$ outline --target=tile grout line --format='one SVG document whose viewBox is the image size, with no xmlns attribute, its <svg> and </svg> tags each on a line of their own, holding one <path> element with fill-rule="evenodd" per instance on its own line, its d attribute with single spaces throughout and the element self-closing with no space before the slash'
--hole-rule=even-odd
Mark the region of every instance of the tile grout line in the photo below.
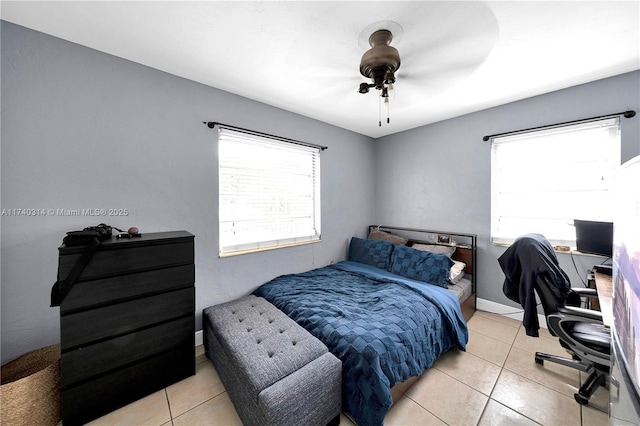
<svg viewBox="0 0 640 426">
<path fill-rule="evenodd" d="M 171 425 L 173 426 L 174 424 L 173 419 L 173 415 L 171 409 L 171 405 L 168 394 L 167 388 L 165 386 L 164 390 L 167 403 L 169 411 Z"/>
<path fill-rule="evenodd" d="M 176 418 L 174 419 L 172 415 L 172 425 L 174 420 L 181 416 L 217 398 L 221 396 L 226 393 L 228 392 L 225 390 L 199 403 L 176 416 Z"/>
<path fill-rule="evenodd" d="M 506 363 L 513 348 L 514 348 L 517 337 L 522 327 L 522 324 L 518 324 L 517 331 L 515 336 L 509 347 L 509 350 L 507 354 L 501 367 L 501 369 L 497 379 L 492 388 L 489 397 L 489 401 L 494 401 L 508 409 L 537 424 L 541 424 L 523 413 L 492 398 L 493 391 L 494 391 L 501 376 L 505 369 L 510 372 L 516 374 L 520 375 L 506 368 Z"/>
<path fill-rule="evenodd" d="M 427 412 L 431 415 L 439 420 L 448 426 L 450 426 L 450 424 L 446 422 L 446 421 L 430 411 L 425 407 L 415 400 L 406 394 L 402 396 L 410 400 L 423 410 Z M 453 378 L 456 380 L 458 379 Z"/>
<path fill-rule="evenodd" d="M 484 405 L 483 409 L 478 420 L 479 421 L 484 413 L 487 405 L 490 399 L 490 395 L 485 394 L 466 383 L 444 371 L 439 368 L 435 364 L 428 369 L 433 369 L 437 370 L 448 377 L 454 380 L 462 385 L 467 387 L 472 390 L 480 393 L 488 397 L 487 401 Z M 422 409 L 426 411 L 436 418 L 449 426 L 452 426 L 434 413 L 429 410 L 417 401 L 406 394 L 403 395 L 417 405 Z M 470 355 L 484 360 L 483 358 L 471 353 L 468 354 Z M 492 363 L 487 360 L 486 360 L 485 361 Z M 492 364 L 497 366 L 497 364 Z"/>
<path fill-rule="evenodd" d="M 515 335 L 513 339 L 509 345 L 509 350 L 506 355 L 503 362 L 500 366 L 500 371 L 488 395 L 488 398 L 482 411 L 480 418 L 481 419 L 486 411 L 490 401 L 494 401 L 519 414 L 525 416 L 523 417 L 529 418 L 520 413 L 511 407 L 506 406 L 498 401 L 492 398 L 493 393 L 502 374 L 505 369 L 506 362 L 514 346 L 514 344 L 521 327 L 519 324 L 518 327 L 511 327 L 517 330 Z M 498 323 L 510 326 L 511 325 L 485 317 L 490 320 L 494 321 Z M 500 340 L 484 335 L 487 337 L 498 341 Z"/>
</svg>

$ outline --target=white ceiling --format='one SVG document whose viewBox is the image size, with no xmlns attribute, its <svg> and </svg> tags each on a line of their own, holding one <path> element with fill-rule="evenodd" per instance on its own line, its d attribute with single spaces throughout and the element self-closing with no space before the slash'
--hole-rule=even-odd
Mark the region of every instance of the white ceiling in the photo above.
<svg viewBox="0 0 640 426">
<path fill-rule="evenodd" d="M 640 69 L 640 1 L 443 1 L 293 1 L 289 2 L 215 1 L 16 1 L 1 1 L 1 18 L 57 37 L 375 138 L 505 103 L 626 72 Z M 369 34 L 380 27 L 394 31 L 393 45 L 399 50 L 401 61 L 390 110 L 391 122 L 378 127 L 379 104 L 376 90 L 364 95 L 357 92 L 358 84 L 367 80 L 359 74 L 360 57 L 369 47 L 367 41 Z"/>
</svg>

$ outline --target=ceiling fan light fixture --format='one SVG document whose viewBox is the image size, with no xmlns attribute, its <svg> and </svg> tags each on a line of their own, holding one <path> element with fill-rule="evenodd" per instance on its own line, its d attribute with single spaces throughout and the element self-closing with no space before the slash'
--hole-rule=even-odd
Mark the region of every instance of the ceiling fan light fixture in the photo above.
<svg viewBox="0 0 640 426">
<path fill-rule="evenodd" d="M 385 107 L 387 112 L 387 123 L 389 123 L 389 99 L 394 95 L 393 85 L 396 81 L 395 74 L 399 67 L 401 62 L 398 50 L 389 45 L 393 38 L 392 32 L 383 28 L 372 33 L 369 38 L 369 44 L 372 48 L 365 52 L 362 56 L 360 64 L 360 73 L 364 76 L 373 80 L 372 84 L 360 83 L 359 93 L 368 93 L 370 87 L 374 87 L 381 92 L 379 100 L 384 100 Z M 379 124 L 381 127 L 382 121 L 380 116 Z"/>
<path fill-rule="evenodd" d="M 385 86 L 387 90 L 388 97 L 389 99 L 393 99 L 395 95 L 395 89 L 393 84 L 390 84 Z"/>
<path fill-rule="evenodd" d="M 386 85 L 391 85 L 395 83 L 395 75 L 393 72 L 389 71 L 385 74 L 385 78 L 384 83 Z"/>
</svg>

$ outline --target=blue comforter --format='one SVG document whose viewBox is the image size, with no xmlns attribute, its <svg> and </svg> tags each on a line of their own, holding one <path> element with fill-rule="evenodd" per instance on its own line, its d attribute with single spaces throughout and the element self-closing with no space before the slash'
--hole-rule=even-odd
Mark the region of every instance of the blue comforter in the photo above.
<svg viewBox="0 0 640 426">
<path fill-rule="evenodd" d="M 343 401 L 358 425 L 381 425 L 392 403 L 390 388 L 396 383 L 418 375 L 430 367 L 439 356 L 454 346 L 465 350 L 468 337 L 468 331 L 457 299 L 453 293 L 441 287 L 400 277 L 384 270 L 354 262 L 347 261 L 302 273 L 281 276 L 259 287 L 254 294 L 265 298 L 323 342 L 343 362 Z"/>
</svg>

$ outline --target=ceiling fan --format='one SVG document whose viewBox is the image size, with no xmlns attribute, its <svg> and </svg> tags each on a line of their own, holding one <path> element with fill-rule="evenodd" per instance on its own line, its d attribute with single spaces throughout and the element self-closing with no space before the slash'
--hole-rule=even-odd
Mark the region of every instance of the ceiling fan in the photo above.
<svg viewBox="0 0 640 426">
<path fill-rule="evenodd" d="M 447 91 L 464 82 L 488 56 L 499 35 L 497 23 L 490 9 L 482 2 L 393 2 L 394 7 L 389 10 L 389 2 L 371 2 L 372 7 L 361 13 L 359 2 L 341 2 L 353 6 L 354 20 L 335 22 L 327 29 L 325 21 L 309 22 L 305 25 L 309 38 L 293 39 L 291 46 L 286 50 L 287 68 L 273 77 L 282 80 L 282 86 L 292 98 L 303 93 L 308 102 L 316 103 L 319 108 L 330 108 L 340 117 L 342 111 L 347 111 L 373 127 L 376 109 L 379 117 L 378 126 L 381 134 L 395 123 L 383 124 L 383 115 L 389 115 L 388 106 L 398 125 L 406 126 L 418 121 L 416 111 L 422 111 L 426 114 L 438 111 L 440 100 L 448 102 Z M 378 52 L 383 50 L 392 54 L 382 55 L 381 65 L 374 60 Z M 384 83 L 387 69 L 391 72 L 388 76 L 387 84 Z M 365 95 L 358 92 L 367 93 L 363 81 L 371 94 Z"/>
<path fill-rule="evenodd" d="M 381 29 L 373 32 L 369 38 L 369 45 L 372 47 L 364 53 L 361 59 L 360 68 L 360 72 L 363 76 L 371 79 L 373 83 L 360 83 L 358 92 L 362 94 L 368 93 L 370 88 L 374 88 L 380 92 L 380 103 L 383 98 L 387 113 L 387 123 L 390 123 L 389 112 L 389 100 L 393 95 L 393 85 L 396 81 L 395 76 L 395 72 L 399 69 L 401 62 L 398 50 L 390 45 L 394 35 L 388 29 Z M 379 122 L 379 126 L 383 125 L 380 117 Z"/>
</svg>

